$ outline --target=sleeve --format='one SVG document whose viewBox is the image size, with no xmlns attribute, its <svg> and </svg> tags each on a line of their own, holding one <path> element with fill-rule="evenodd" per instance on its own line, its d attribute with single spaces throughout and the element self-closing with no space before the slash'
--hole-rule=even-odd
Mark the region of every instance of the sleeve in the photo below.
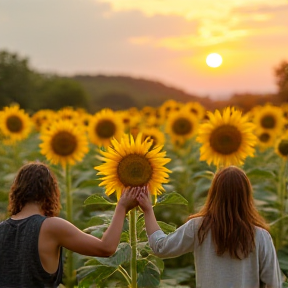
<svg viewBox="0 0 288 288">
<path fill-rule="evenodd" d="M 148 238 L 150 246 L 154 253 L 156 255 L 162 258 L 170 258 L 179 256 L 188 252 L 193 252 L 194 244 L 194 233 L 195 235 L 194 229 L 193 218 L 187 222 L 174 231 L 174 232 L 167 235 L 161 230 L 157 230 L 152 234 Z"/>
<path fill-rule="evenodd" d="M 282 278 L 281 272 L 276 252 L 271 235 L 266 231 L 262 229 L 262 243 L 260 243 L 259 259 L 260 281 L 266 285 L 263 287 L 270 288 L 281 288 L 283 283 Z"/>
</svg>

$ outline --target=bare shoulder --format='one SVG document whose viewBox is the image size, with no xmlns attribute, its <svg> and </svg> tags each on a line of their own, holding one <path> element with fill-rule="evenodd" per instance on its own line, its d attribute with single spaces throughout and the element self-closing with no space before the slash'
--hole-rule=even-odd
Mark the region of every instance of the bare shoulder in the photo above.
<svg viewBox="0 0 288 288">
<path fill-rule="evenodd" d="M 68 221 L 62 218 L 58 217 L 47 217 L 43 224 L 43 228 L 48 232 L 52 232 L 54 234 L 58 232 L 70 230 L 74 230 L 74 229 L 78 230 L 78 228 Z"/>
</svg>

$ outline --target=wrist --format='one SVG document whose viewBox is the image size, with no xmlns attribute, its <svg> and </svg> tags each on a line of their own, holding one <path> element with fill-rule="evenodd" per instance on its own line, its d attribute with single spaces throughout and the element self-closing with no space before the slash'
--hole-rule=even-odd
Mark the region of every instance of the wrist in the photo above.
<svg viewBox="0 0 288 288">
<path fill-rule="evenodd" d="M 119 201 L 116 207 L 116 211 L 117 209 L 118 211 L 123 213 L 123 211 L 126 215 L 127 211 L 126 212 L 127 208 L 127 207 L 120 202 Z"/>
<path fill-rule="evenodd" d="M 153 208 L 151 205 L 150 207 L 148 207 L 144 209 L 142 209 L 144 213 L 145 214 L 154 213 Z"/>
</svg>

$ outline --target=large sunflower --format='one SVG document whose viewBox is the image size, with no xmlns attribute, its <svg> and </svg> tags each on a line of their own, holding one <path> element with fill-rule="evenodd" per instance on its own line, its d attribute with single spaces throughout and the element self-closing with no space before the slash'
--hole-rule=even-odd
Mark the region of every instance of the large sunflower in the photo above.
<svg viewBox="0 0 288 288">
<path fill-rule="evenodd" d="M 198 135 L 196 139 L 198 142 L 202 143 L 200 150 L 200 160 L 206 160 L 209 165 L 213 162 L 217 166 L 225 166 L 242 164 L 244 159 L 248 156 L 253 156 L 254 150 L 254 146 L 257 142 L 257 137 L 253 134 L 254 125 L 248 121 L 247 116 L 242 116 L 241 112 L 229 107 L 223 111 L 223 116 L 217 109 L 214 114 L 212 112 L 208 112 L 209 120 L 199 126 Z"/>
<path fill-rule="evenodd" d="M 284 118 L 282 109 L 279 107 L 268 104 L 265 104 L 267 105 L 261 107 L 261 106 L 256 110 L 254 110 L 254 115 L 253 120 L 256 125 L 258 129 L 263 129 L 268 130 L 275 134 L 279 134 L 283 131 L 284 125 Z"/>
<path fill-rule="evenodd" d="M 1 129 L 3 135 L 8 138 L 13 142 L 14 141 L 19 141 L 24 139 L 27 138 L 32 128 L 33 123 L 30 118 L 28 114 L 22 109 L 15 105 L 15 106 L 8 107 L 4 107 L 4 111 L 0 111 L 0 131 Z"/>
<path fill-rule="evenodd" d="M 199 122 L 198 118 L 195 115 L 184 109 L 180 109 L 182 110 L 175 112 L 171 112 L 167 120 L 166 127 L 166 131 L 170 136 L 173 143 L 181 145 L 185 143 L 185 141 L 193 137 L 196 133 L 198 128 Z"/>
<path fill-rule="evenodd" d="M 275 146 L 275 152 L 281 157 L 287 160 L 288 158 L 288 132 L 285 133 L 285 134 L 276 141 Z"/>
<path fill-rule="evenodd" d="M 88 130 L 90 141 L 96 145 L 101 146 L 106 146 L 110 145 L 112 138 L 120 139 L 124 131 L 124 126 L 121 119 L 120 119 L 118 114 L 109 109 L 104 109 L 99 112 L 95 114 L 90 120 Z"/>
<path fill-rule="evenodd" d="M 99 151 L 103 155 L 102 159 L 105 163 L 95 167 L 94 168 L 99 171 L 96 175 L 102 175 L 100 186 L 106 186 L 106 194 L 109 195 L 116 191 L 117 199 L 120 198 L 123 188 L 129 186 L 133 187 L 147 185 L 152 195 L 160 194 L 164 189 L 161 184 L 168 182 L 168 173 L 172 172 L 163 166 L 171 160 L 169 158 L 165 158 L 166 152 L 160 152 L 163 146 L 158 146 L 155 148 L 150 150 L 152 143 L 148 138 L 142 142 L 142 135 L 138 134 L 136 140 L 130 135 L 124 134 L 120 141 L 112 138 L 111 145 L 107 149 L 107 151 Z"/>
<path fill-rule="evenodd" d="M 43 142 L 40 144 L 41 152 L 52 164 L 56 164 L 60 163 L 64 168 L 67 164 L 74 165 L 76 161 L 81 161 L 85 155 L 88 151 L 88 141 L 85 133 L 82 126 L 75 126 L 71 121 L 63 120 L 52 123 L 50 129 L 42 130 L 44 131 L 40 136 L 40 138 Z"/>
</svg>

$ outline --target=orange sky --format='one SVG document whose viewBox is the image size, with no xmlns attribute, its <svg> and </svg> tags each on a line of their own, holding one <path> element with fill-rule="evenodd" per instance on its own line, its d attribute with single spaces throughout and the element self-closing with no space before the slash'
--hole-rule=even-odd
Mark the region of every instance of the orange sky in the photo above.
<svg viewBox="0 0 288 288">
<path fill-rule="evenodd" d="M 29 59 L 32 66 L 42 72 L 54 72 L 67 75 L 78 73 L 92 74 L 127 75 L 161 81 L 166 84 L 200 96 L 209 96 L 217 99 L 241 92 L 264 93 L 275 92 L 276 88 L 273 70 L 282 60 L 288 61 L 288 0 L 223 0 L 219 1 L 209 0 L 63 0 L 0 0 L 0 49 L 7 49 Z M 215 51 L 223 56 L 223 64 L 218 68 L 209 68 L 205 61 L 207 55 Z"/>
</svg>

